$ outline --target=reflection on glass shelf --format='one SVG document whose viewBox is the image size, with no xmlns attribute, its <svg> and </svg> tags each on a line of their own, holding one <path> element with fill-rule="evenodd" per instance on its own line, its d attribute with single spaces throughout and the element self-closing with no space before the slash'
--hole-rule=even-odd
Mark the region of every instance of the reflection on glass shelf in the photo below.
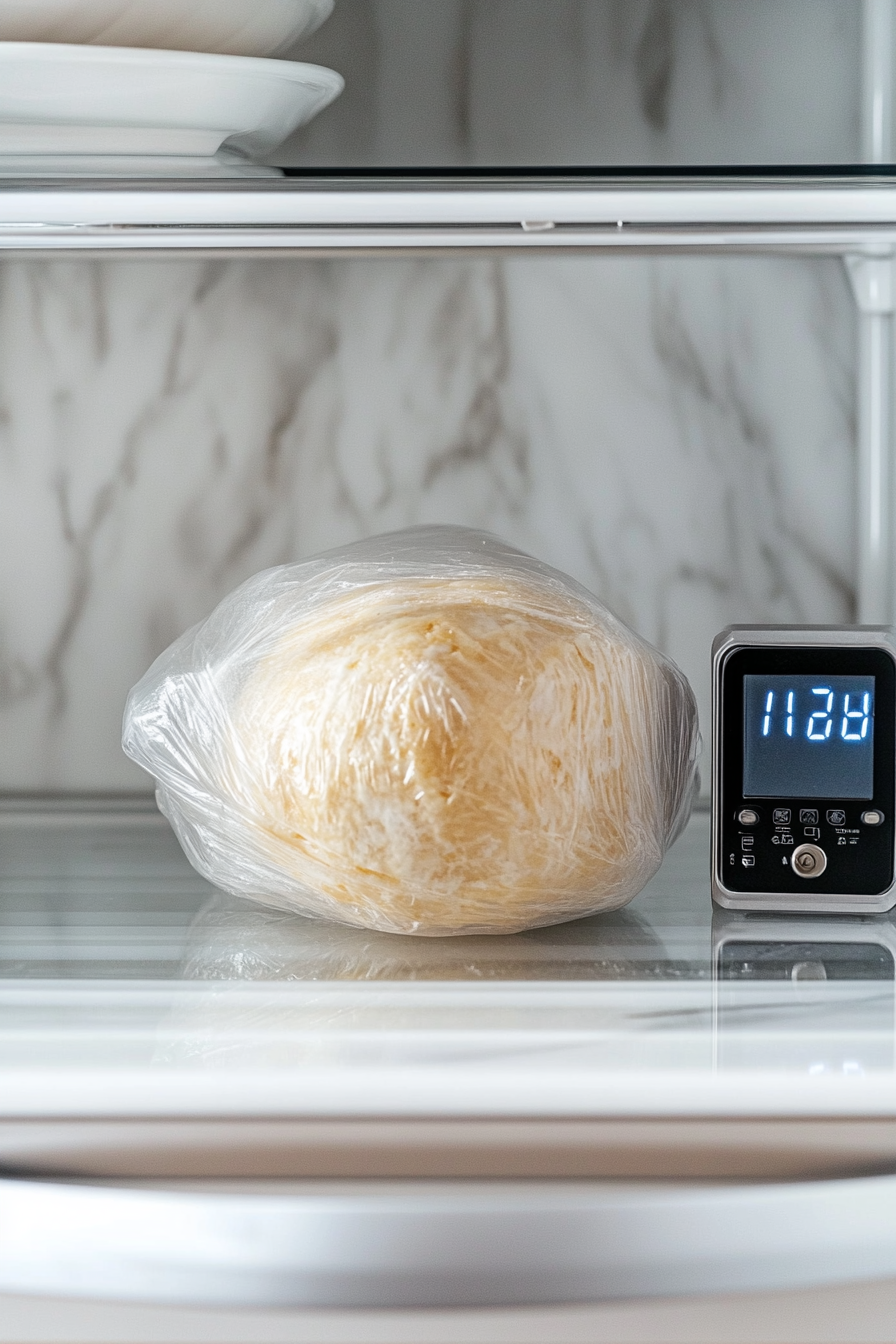
<svg viewBox="0 0 896 1344">
<path fill-rule="evenodd" d="M 605 1115 L 896 1114 L 893 1032 L 893 930 L 887 921 L 856 920 L 846 934 L 809 919 L 768 932 L 752 918 L 716 930 L 715 982 L 708 873 L 709 817 L 698 813 L 654 880 L 625 911 L 530 933 L 497 938 L 405 939 L 317 923 L 221 896 L 191 871 L 165 822 L 150 810 L 0 810 L 0 1117 L 50 1116 Z"/>
<path fill-rule="evenodd" d="M 859 1076 L 870 1070 L 893 1069 L 896 1050 L 896 927 L 890 917 L 781 919 L 716 911 L 713 918 L 715 1002 L 714 1019 L 716 1061 L 718 1069 L 772 1068 L 803 1071 L 816 1078 L 825 1075 Z"/>
<path fill-rule="evenodd" d="M 179 975 L 191 921 L 214 890 L 190 868 L 165 820 L 151 807 L 119 808 L 114 811 L 56 809 L 0 811 L 0 977 L 39 979 L 167 979 Z"/>
<path fill-rule="evenodd" d="M 416 938 L 375 932 L 304 919 L 250 905 L 236 898 L 218 896 L 209 901 L 194 921 L 182 973 L 188 979 L 319 981 L 422 981 L 638 979 L 662 976 L 666 967 L 665 948 L 649 923 L 628 910 L 508 936 Z"/>
<path fill-rule="evenodd" d="M 707 978 L 709 971 L 709 909 L 703 852 L 707 817 L 699 815 L 658 876 L 629 909 L 512 936 L 440 938 L 401 937 L 339 926 L 290 915 L 217 892 L 191 869 L 165 821 L 155 811 L 73 812 L 62 809 L 40 813 L 0 811 L 0 977 L 43 979 L 153 979 L 295 981 L 348 980 L 650 980 Z"/>
</svg>

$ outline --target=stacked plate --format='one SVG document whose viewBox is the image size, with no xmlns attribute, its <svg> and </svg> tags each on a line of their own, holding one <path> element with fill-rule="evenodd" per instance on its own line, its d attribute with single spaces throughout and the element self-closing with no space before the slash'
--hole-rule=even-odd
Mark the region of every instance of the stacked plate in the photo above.
<svg viewBox="0 0 896 1344">
<path fill-rule="evenodd" d="M 39 172 L 219 175 L 276 173 L 256 163 L 336 98 L 344 86 L 340 75 L 322 66 L 269 58 L 313 32 L 332 11 L 334 0 L 0 0 L 0 173 Z"/>
</svg>

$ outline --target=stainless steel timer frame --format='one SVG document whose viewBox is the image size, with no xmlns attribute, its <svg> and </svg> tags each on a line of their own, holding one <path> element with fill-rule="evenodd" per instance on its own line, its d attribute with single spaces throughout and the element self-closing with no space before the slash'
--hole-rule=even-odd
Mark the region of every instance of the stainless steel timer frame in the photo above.
<svg viewBox="0 0 896 1344">
<path fill-rule="evenodd" d="M 725 884 L 720 867 L 723 750 L 721 700 L 723 670 L 730 655 L 737 650 L 763 647 L 804 649 L 819 648 L 845 649 L 854 648 L 884 650 L 896 661 L 896 629 L 890 626 L 809 625 L 805 626 L 741 625 L 727 627 L 714 639 L 712 649 L 712 830 L 711 881 L 712 899 L 720 908 L 743 911 L 876 914 L 891 910 L 896 904 L 896 842 L 894 846 L 894 879 L 886 890 L 874 896 L 858 895 L 847 892 L 829 893 L 808 889 L 803 893 L 765 891 L 761 892 L 734 891 Z M 896 740 L 887 748 L 896 753 Z"/>
</svg>

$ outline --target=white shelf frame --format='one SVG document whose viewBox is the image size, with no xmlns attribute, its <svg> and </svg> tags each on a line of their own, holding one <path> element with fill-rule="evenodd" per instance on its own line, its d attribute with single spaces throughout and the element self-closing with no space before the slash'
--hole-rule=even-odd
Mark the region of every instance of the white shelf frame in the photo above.
<svg viewBox="0 0 896 1344">
<path fill-rule="evenodd" d="M 869 252 L 888 256 L 896 246 L 896 181 L 781 181 L 606 182 L 570 180 L 567 184 L 434 179 L 428 184 L 390 179 L 368 182 L 291 178 L 258 185 L 235 181 L 204 185 L 35 184 L 7 179 L 0 193 L 0 248 L 4 251 L 183 251 L 286 252 L 303 254 L 484 249 L 541 251 L 768 251 L 836 255 Z"/>
</svg>

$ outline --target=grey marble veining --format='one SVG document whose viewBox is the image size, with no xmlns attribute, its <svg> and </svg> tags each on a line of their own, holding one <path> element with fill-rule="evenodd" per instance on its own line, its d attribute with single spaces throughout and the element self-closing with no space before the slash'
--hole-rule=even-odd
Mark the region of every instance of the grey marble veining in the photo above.
<svg viewBox="0 0 896 1344">
<path fill-rule="evenodd" d="M 575 575 L 684 666 L 707 710 L 707 661 L 711 636 L 730 619 L 842 620 L 854 612 L 853 310 L 843 273 L 833 260 L 581 259 L 499 260 L 5 263 L 0 274 L 0 783 L 4 788 L 141 788 L 146 780 L 119 752 L 118 729 L 125 693 L 158 651 L 255 570 L 372 532 L 442 520 L 486 527 Z"/>
<path fill-rule="evenodd" d="M 497 260 L 3 262 L 0 284 L 0 789 L 147 789 L 149 781 L 119 752 L 119 723 L 126 692 L 161 648 L 254 570 L 374 532 L 424 521 L 484 526 L 577 576 L 679 662 L 694 682 L 707 723 L 709 641 L 728 620 L 848 620 L 855 612 L 855 314 L 840 263 L 829 259 L 582 258 Z M 283 163 L 625 163 L 845 161 L 857 155 L 860 6 L 851 0 L 577 0 L 339 0 L 334 16 L 296 56 L 331 64 L 347 77 L 346 94 L 279 155 Z"/>
<path fill-rule="evenodd" d="M 296 164 L 607 164 L 612 165 L 842 163 L 857 159 L 860 131 L 861 4 L 854 0 L 438 0 L 339 0 L 333 17 L 293 55 L 334 67 L 347 78 L 347 90 L 335 104 L 272 157 L 272 162 Z"/>
</svg>

